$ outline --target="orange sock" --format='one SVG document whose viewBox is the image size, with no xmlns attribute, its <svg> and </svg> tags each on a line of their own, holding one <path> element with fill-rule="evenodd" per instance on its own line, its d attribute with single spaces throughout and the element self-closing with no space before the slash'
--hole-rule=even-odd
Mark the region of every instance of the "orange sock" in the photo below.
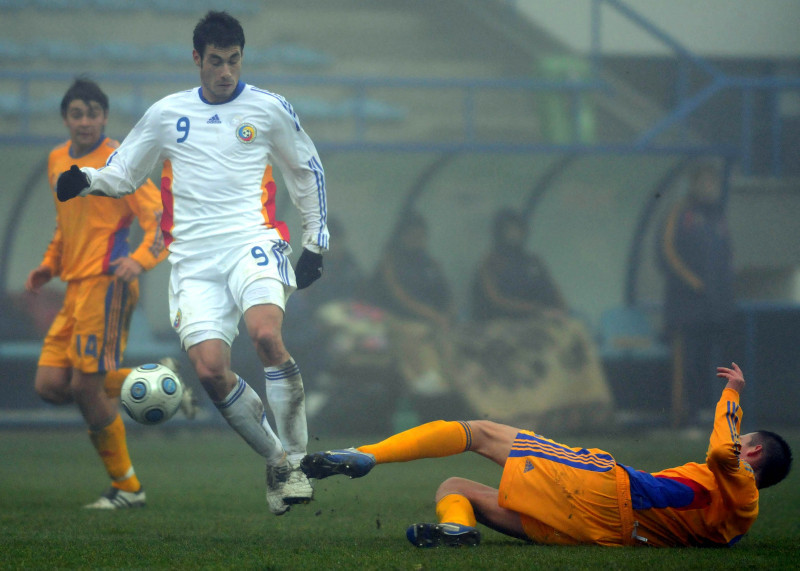
<svg viewBox="0 0 800 571">
<path fill-rule="evenodd" d="M 447 495 L 440 499 L 436 506 L 436 513 L 439 523 L 454 523 L 468 526 L 475 527 L 477 522 L 475 517 L 473 508 L 467 498 L 459 494 L 453 493 Z"/>
<path fill-rule="evenodd" d="M 118 413 L 114 420 L 106 427 L 96 431 L 89 431 L 89 435 L 93 444 L 105 466 L 108 473 L 112 480 L 112 486 L 116 487 L 125 491 L 136 492 L 142 487 L 135 474 L 127 449 L 125 428 L 121 417 Z"/>
<path fill-rule="evenodd" d="M 397 434 L 379 443 L 358 447 L 359 451 L 375 455 L 376 463 L 402 462 L 424 458 L 444 457 L 461 453 L 469 450 L 472 439 L 471 428 L 467 422 L 459 421 L 446 421 L 440 420 L 424 424 Z"/>
<path fill-rule="evenodd" d="M 107 372 L 104 378 L 104 386 L 106 394 L 111 398 L 116 398 L 120 396 L 121 391 L 121 387 L 125 379 L 131 371 L 131 368 L 125 368 Z"/>
</svg>

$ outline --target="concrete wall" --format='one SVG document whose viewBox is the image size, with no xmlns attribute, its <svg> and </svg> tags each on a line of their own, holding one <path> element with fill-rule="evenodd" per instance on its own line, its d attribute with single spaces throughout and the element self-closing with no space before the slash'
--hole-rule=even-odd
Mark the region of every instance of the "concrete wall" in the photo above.
<svg viewBox="0 0 800 571">
<path fill-rule="evenodd" d="M 797 25 L 800 20 L 800 2 L 793 0 L 623 0 L 623 2 L 694 53 L 709 57 L 745 57 L 796 58 L 800 52 L 800 36 L 797 32 Z M 570 47 L 581 52 L 589 52 L 590 45 L 591 0 L 517 0 L 516 4 L 521 12 Z M 663 44 L 608 6 L 602 9 L 602 43 L 604 53 L 644 56 L 672 54 Z"/>
</svg>

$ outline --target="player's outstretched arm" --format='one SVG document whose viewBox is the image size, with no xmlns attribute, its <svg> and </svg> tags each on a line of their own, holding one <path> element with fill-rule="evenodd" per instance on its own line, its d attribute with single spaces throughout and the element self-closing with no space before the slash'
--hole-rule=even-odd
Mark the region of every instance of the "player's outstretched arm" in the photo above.
<svg viewBox="0 0 800 571">
<path fill-rule="evenodd" d="M 65 202 L 79 195 L 91 185 L 88 177 L 78 166 L 73 164 L 69 170 L 64 172 L 59 175 L 56 185 L 56 192 L 58 201 Z"/>
<path fill-rule="evenodd" d="M 745 381 L 742 370 L 740 368 L 736 363 L 732 363 L 731 368 L 721 367 L 717 367 L 717 376 L 723 378 L 727 379 L 728 382 L 725 388 L 730 388 L 737 391 L 740 395 L 745 385 Z"/>
</svg>

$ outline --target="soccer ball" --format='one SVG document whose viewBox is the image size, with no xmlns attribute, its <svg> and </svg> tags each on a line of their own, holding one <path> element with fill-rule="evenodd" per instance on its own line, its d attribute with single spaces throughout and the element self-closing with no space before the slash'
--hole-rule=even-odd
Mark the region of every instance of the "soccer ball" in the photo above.
<svg viewBox="0 0 800 571">
<path fill-rule="evenodd" d="M 123 382 L 120 397 L 122 407 L 134 421 L 148 425 L 154 425 L 164 422 L 172 417 L 179 409 L 183 393 L 183 386 L 175 372 L 162 364 L 144 364 L 133 369 Z"/>
</svg>

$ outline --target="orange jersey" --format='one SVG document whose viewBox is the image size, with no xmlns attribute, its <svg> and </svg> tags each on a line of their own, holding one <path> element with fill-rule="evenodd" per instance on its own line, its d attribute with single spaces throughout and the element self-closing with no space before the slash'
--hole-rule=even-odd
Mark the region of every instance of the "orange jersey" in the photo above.
<svg viewBox="0 0 800 571">
<path fill-rule="evenodd" d="M 53 192 L 57 221 L 55 233 L 45 253 L 42 264 L 52 269 L 62 280 L 67 281 L 114 273 L 110 262 L 128 255 L 148 271 L 167 256 L 160 226 L 162 207 L 159 189 L 149 180 L 135 192 L 120 199 L 97 196 L 78 197 L 66 202 L 59 202 Z M 106 137 L 88 155 L 75 159 L 70 156 L 71 141 L 67 141 L 50 152 L 48 163 L 48 177 L 50 185 L 54 191 L 58 176 L 73 164 L 83 167 L 101 168 L 118 146 L 118 142 Z M 133 253 L 129 253 L 128 234 L 134 217 L 138 219 L 144 233 L 143 241 Z"/>
<path fill-rule="evenodd" d="M 739 432 L 742 412 L 737 391 L 725 389 L 716 407 L 715 422 L 704 464 L 690 463 L 651 474 L 647 474 L 627 468 L 631 478 L 631 492 L 635 518 L 639 524 L 639 534 L 647 538 L 650 545 L 661 546 L 683 545 L 694 546 L 732 545 L 746 533 L 757 518 L 759 494 L 752 468 L 739 458 L 740 443 Z"/>
<path fill-rule="evenodd" d="M 598 449 L 571 448 L 528 431 L 521 431 L 514 441 L 504 469 L 499 491 L 499 505 L 519 513 L 524 530 L 533 541 L 545 544 L 651 545 L 656 547 L 677 546 L 729 546 L 737 542 L 749 529 L 757 518 L 759 495 L 752 468 L 739 458 L 741 411 L 738 392 L 725 388 L 717 405 L 715 421 L 705 464 L 691 463 L 650 474 L 618 464 L 610 454 Z"/>
</svg>

